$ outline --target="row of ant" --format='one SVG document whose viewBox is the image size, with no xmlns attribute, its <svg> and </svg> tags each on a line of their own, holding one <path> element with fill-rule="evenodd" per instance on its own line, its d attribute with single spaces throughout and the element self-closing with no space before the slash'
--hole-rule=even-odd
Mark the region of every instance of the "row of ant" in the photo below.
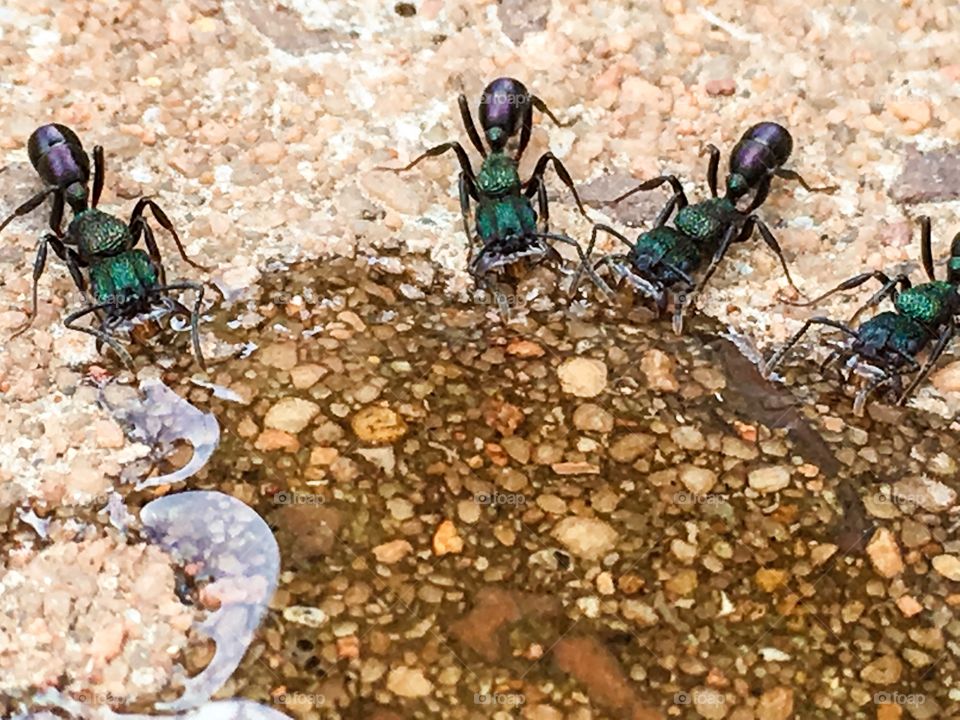
<svg viewBox="0 0 960 720">
<path fill-rule="evenodd" d="M 774 176 L 797 181 L 809 192 L 831 192 L 833 187 L 812 188 L 796 171 L 785 168 L 794 144 L 788 129 L 774 122 L 760 122 L 747 130 L 731 151 L 723 196 L 717 188 L 721 151 L 709 144 L 708 184 L 711 198 L 691 204 L 678 177 L 667 174 L 644 182 L 609 202 L 618 203 L 638 192 L 668 185 L 673 192 L 651 227 L 633 241 L 609 225 L 595 223 L 585 252 L 574 238 L 550 230 L 548 197 L 544 176 L 550 165 L 572 194 L 580 213 L 590 220 L 568 170 L 552 152 L 543 153 L 527 181 L 520 179 L 519 162 L 531 139 L 534 108 L 561 124 L 545 103 L 514 78 L 500 78 L 487 85 L 479 105 L 480 135 L 464 95 L 458 96 L 460 114 L 470 142 L 483 158 L 479 171 L 474 171 L 466 149 L 456 140 L 430 148 L 403 168 L 382 168 L 405 172 L 427 158 L 454 152 L 459 160 L 459 197 L 464 231 L 469 242 L 468 269 L 481 287 L 495 289 L 489 278 L 535 262 L 563 260 L 552 243 L 562 243 L 575 248 L 581 261 L 570 286 L 574 294 L 584 273 L 604 295 L 614 294 L 601 272 L 651 301 L 659 314 L 673 303 L 673 327 L 679 334 L 690 299 L 698 297 L 733 243 L 748 241 L 756 232 L 778 258 L 789 284 L 796 289 L 777 239 L 756 212 L 767 199 Z M 50 248 L 66 263 L 73 280 L 87 300 L 87 305 L 64 319 L 65 326 L 96 336 L 99 349 L 105 342 L 129 366 L 133 359 L 115 337 L 117 332 L 146 335 L 157 332 L 159 319 L 167 315 L 189 317 L 195 356 L 203 366 L 198 327 L 204 285 L 189 280 L 168 283 L 157 243 L 144 213 L 148 208 L 158 223 L 172 235 L 181 257 L 196 268 L 206 269 L 189 259 L 170 219 L 151 198 L 140 198 L 127 223 L 97 208 L 104 181 L 103 148 L 94 147 L 92 177 L 89 158 L 76 134 L 64 125 L 47 124 L 34 131 L 28 142 L 29 159 L 46 186 L 0 223 L 0 232 L 13 219 L 31 212 L 52 196 L 50 231 L 39 241 L 33 272 L 32 306 L 22 334 L 37 315 L 37 288 Z M 877 389 L 894 393 L 902 405 L 930 372 L 956 332 L 956 318 L 960 312 L 960 234 L 953 240 L 945 281 L 935 279 L 929 218 L 921 219 L 922 264 L 930 280 L 914 287 L 903 273 L 890 277 L 880 270 L 857 275 L 802 306 L 811 306 L 838 292 L 852 290 L 874 279 L 882 286 L 846 323 L 826 317 L 812 317 L 764 366 L 765 375 L 773 372 L 813 324 L 842 331 L 847 339 L 831 353 L 823 367 L 843 359 L 848 381 L 854 373 L 868 378 L 855 399 L 855 411 L 861 412 L 868 395 Z M 611 235 L 627 249 L 591 260 L 600 232 Z M 895 308 L 859 323 L 860 314 L 890 298 Z M 190 311 L 169 294 L 185 290 L 195 291 L 195 304 Z M 100 325 L 77 325 L 78 319 L 93 315 Z M 62 226 L 66 205 L 74 214 L 65 232 Z M 906 389 L 902 387 L 903 375 L 916 374 Z M 922 367 L 917 357 L 933 345 Z M 136 247 L 142 235 L 147 252 Z M 505 305 L 502 293 L 493 293 Z"/>
<path fill-rule="evenodd" d="M 678 178 L 668 174 L 644 182 L 610 202 L 615 204 L 638 192 L 668 184 L 673 192 L 651 227 L 633 241 L 607 224 L 594 223 L 586 253 L 573 238 L 549 231 L 549 212 L 543 174 L 551 161 L 561 181 L 571 191 L 581 214 L 587 215 L 568 171 L 550 151 L 540 157 L 529 180 L 521 181 L 518 163 L 530 140 L 534 108 L 560 124 L 542 100 L 530 94 L 524 85 L 513 78 L 500 78 L 487 85 L 477 110 L 487 147 L 483 144 L 464 96 L 459 96 L 459 109 L 468 138 L 484 160 L 476 173 L 465 150 L 457 141 L 432 147 L 395 173 L 409 170 L 426 158 L 454 151 L 460 163 L 459 195 L 465 233 L 471 246 L 470 271 L 481 286 L 492 287 L 487 275 L 518 263 L 560 258 L 550 240 L 575 246 L 581 261 L 570 288 L 575 294 L 581 274 L 586 273 L 606 296 L 614 292 L 599 273 L 605 269 L 616 283 L 625 282 L 662 312 L 673 302 L 673 328 L 680 333 L 689 299 L 697 297 L 733 244 L 748 241 L 757 230 L 764 243 L 777 255 L 790 286 L 796 289 L 777 239 L 756 212 L 768 196 L 774 176 L 797 181 L 809 192 L 832 192 L 835 187 L 812 188 L 798 173 L 785 167 L 794 143 L 788 130 L 775 122 L 760 122 L 747 130 L 731 151 L 724 195 L 718 192 L 719 149 L 709 144 L 708 182 L 711 198 L 691 205 Z M 882 389 L 893 393 L 902 405 L 929 374 L 956 332 L 956 319 L 960 311 L 960 233 L 953 240 L 945 281 L 937 280 L 932 259 L 930 219 L 921 218 L 923 267 L 930 281 L 914 286 L 902 272 L 891 278 L 881 270 L 859 274 L 811 301 L 794 305 L 811 306 L 836 293 L 854 289 L 874 279 L 882 286 L 846 323 L 820 316 L 812 318 L 764 365 L 764 374 L 770 375 L 813 324 L 827 326 L 842 331 L 848 340 L 835 348 L 820 370 L 842 359 L 848 372 L 868 379 L 855 398 L 854 410 L 861 414 L 868 394 Z M 606 255 L 594 262 L 591 258 L 600 232 L 610 234 L 626 247 L 626 252 Z M 895 307 L 859 324 L 859 315 L 890 297 Z M 932 349 L 922 367 L 917 357 L 932 345 Z M 916 373 L 906 390 L 902 386 L 902 376 Z M 472 258 L 472 245 L 477 239 L 481 246 L 477 258 Z M 475 204 L 473 230 L 470 225 L 471 202 Z M 507 145 L 519 135 L 514 152 Z M 539 216 L 531 201 L 537 195 Z"/>
</svg>

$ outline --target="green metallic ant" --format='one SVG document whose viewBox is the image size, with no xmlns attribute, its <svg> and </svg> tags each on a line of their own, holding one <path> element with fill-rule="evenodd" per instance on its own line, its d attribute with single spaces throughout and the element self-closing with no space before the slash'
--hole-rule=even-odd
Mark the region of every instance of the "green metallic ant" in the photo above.
<svg viewBox="0 0 960 720">
<path fill-rule="evenodd" d="M 891 277 L 880 271 L 866 272 L 849 279 L 810 302 L 799 304 L 805 306 L 813 305 L 838 292 L 854 289 L 874 278 L 883 285 L 845 324 L 826 317 L 813 317 L 764 365 L 764 375 L 772 373 L 812 325 L 818 324 L 837 329 L 852 340 L 846 344 L 837 346 L 821 366 L 821 371 L 841 359 L 849 371 L 866 377 L 867 381 L 855 397 L 854 410 L 858 415 L 862 413 L 868 394 L 884 387 L 898 396 L 897 405 L 903 405 L 918 386 L 929 374 L 955 334 L 960 303 L 960 232 L 953 238 L 945 281 L 936 279 L 931 246 L 931 229 L 929 217 L 921 217 L 921 262 L 930 281 L 913 287 L 905 273 Z M 889 297 L 893 302 L 894 310 L 882 312 L 857 326 L 853 325 L 862 312 Z M 922 367 L 916 359 L 931 343 L 935 343 Z M 902 375 L 917 373 L 906 390 L 902 389 Z"/>
<path fill-rule="evenodd" d="M 573 195 L 581 214 L 588 217 L 568 171 L 550 151 L 540 157 L 530 178 L 524 182 L 519 175 L 519 161 L 530 140 L 532 128 L 532 111 L 536 108 L 560 124 L 541 99 L 530 94 L 523 84 L 513 78 L 499 78 L 488 85 L 481 99 L 478 112 L 489 152 L 481 139 L 463 94 L 458 99 L 462 120 L 470 141 L 484 159 L 479 172 L 474 172 L 469 157 L 459 142 L 448 142 L 429 149 L 396 173 L 409 170 L 425 158 L 439 156 L 451 150 L 457 155 L 461 170 L 459 177 L 459 195 L 463 226 L 470 248 L 468 258 L 470 272 L 480 285 L 490 286 L 485 277 L 488 273 L 503 270 L 521 261 L 535 263 L 548 258 L 560 263 L 561 257 L 548 241 L 563 243 L 575 247 L 583 263 L 586 258 L 578 242 L 566 235 L 549 232 L 549 206 L 543 177 L 548 165 L 552 163 L 560 179 Z M 507 153 L 507 143 L 519 133 L 519 142 L 515 156 Z M 476 203 L 473 232 L 470 226 L 471 202 Z M 507 309 L 502 295 L 495 293 L 505 314 Z M 479 240 L 480 252 L 474 257 L 474 244 Z M 531 201 L 535 195 L 537 199 L 537 211 Z"/>
<path fill-rule="evenodd" d="M 747 241 L 757 229 L 765 244 L 777 255 L 789 283 L 795 287 L 778 241 L 763 221 L 754 213 L 766 199 L 774 176 L 797 180 L 807 191 L 829 191 L 834 188 L 812 188 L 796 172 L 783 167 L 792 152 L 793 140 L 786 128 L 774 122 L 761 122 L 748 129 L 731 151 L 725 194 L 720 196 L 718 190 L 719 149 L 709 144 L 708 182 L 712 197 L 696 204 L 689 204 L 680 181 L 673 175 L 659 176 L 643 183 L 612 201 L 616 203 L 639 191 L 651 190 L 666 183 L 673 189 L 673 195 L 654 221 L 653 230 L 642 233 L 634 243 L 609 225 L 595 224 L 587 252 L 588 257 L 592 254 L 599 232 L 607 232 L 627 246 L 629 252 L 607 255 L 597 262 L 595 268 L 605 266 L 616 278 L 625 280 L 641 294 L 653 300 L 660 315 L 665 311 L 669 293 L 674 296 L 673 326 L 678 335 L 682 330 L 684 312 L 690 300 L 700 293 L 733 243 Z M 737 203 L 754 192 L 748 206 L 741 210 Z M 675 209 L 679 209 L 672 227 L 665 225 Z M 708 262 L 707 267 L 698 281 L 693 276 Z M 612 291 L 604 282 L 599 287 L 608 294 Z"/>
<path fill-rule="evenodd" d="M 97 338 L 98 349 L 106 343 L 127 366 L 132 366 L 132 357 L 113 335 L 118 332 L 129 332 L 135 337 L 144 336 L 143 327 L 155 328 L 159 319 L 168 315 L 189 317 L 195 358 L 204 367 L 198 332 L 199 312 L 204 292 L 202 284 L 191 281 L 167 282 L 158 247 L 151 228 L 142 215 L 143 208 L 153 202 L 145 197 L 138 202 L 129 225 L 118 218 L 92 207 L 76 213 L 62 238 L 50 232 L 40 241 L 34 275 L 36 282 L 43 270 L 48 244 L 65 261 L 75 283 L 88 299 L 87 306 L 69 315 L 64 321 L 66 327 L 90 334 Z M 189 310 L 168 294 L 177 290 L 193 290 L 196 297 L 193 309 Z M 88 315 L 97 315 L 100 327 L 78 325 L 77 321 Z M 142 234 L 148 251 L 135 247 Z M 160 223 L 172 231 L 171 226 L 164 215 Z M 82 270 L 87 269 L 89 284 Z M 174 232 L 178 247 L 183 247 Z"/>
<path fill-rule="evenodd" d="M 92 227 L 89 219 L 74 229 L 71 236 L 64 237 L 61 227 L 66 204 L 77 218 L 91 208 L 97 208 L 105 180 L 105 164 L 103 148 L 98 145 L 93 148 L 93 173 L 90 160 L 77 135 L 68 127 L 54 123 L 40 126 L 30 136 L 27 149 L 30 161 L 46 187 L 18 207 L 0 223 L 0 231 L 14 219 L 29 214 L 50 196 L 54 200 L 49 222 L 51 230 L 38 244 L 33 271 L 32 303 L 27 320 L 11 337 L 17 337 L 30 327 L 37 314 L 38 284 L 46 264 L 48 248 L 52 248 L 58 257 L 66 262 L 76 285 L 83 291 L 86 285 L 81 269 L 88 266 L 91 257 L 111 254 L 117 251 L 117 237 L 98 248 L 95 238 L 98 230 Z M 171 233 L 183 260 L 201 270 L 207 269 L 188 258 L 172 223 L 156 202 L 143 197 L 135 206 L 128 225 L 136 240 L 142 233 L 152 245 L 151 255 L 159 265 L 159 255 L 143 213 L 149 209 L 159 224 Z M 85 240 L 82 247 L 76 247 L 78 239 Z"/>
</svg>

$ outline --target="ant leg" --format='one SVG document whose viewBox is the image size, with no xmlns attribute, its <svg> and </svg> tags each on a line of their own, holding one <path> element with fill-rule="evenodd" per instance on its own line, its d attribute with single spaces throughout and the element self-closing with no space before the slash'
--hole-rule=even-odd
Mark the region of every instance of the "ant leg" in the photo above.
<svg viewBox="0 0 960 720">
<path fill-rule="evenodd" d="M 541 181 L 537 185 L 537 192 L 538 206 L 541 224 L 540 232 L 549 232 L 549 209 L 548 196 L 545 184 Z"/>
<path fill-rule="evenodd" d="M 810 301 L 801 303 L 789 301 L 786 303 L 794 306 L 805 307 L 813 306 L 836 293 L 857 288 L 872 279 L 877 279 L 883 286 L 853 313 L 848 320 L 848 324 L 853 325 L 864 311 L 877 305 L 887 297 L 895 301 L 898 294 L 908 289 L 912 286 L 908 276 L 902 273 L 891 278 L 881 271 L 871 271 L 853 277 Z"/>
<path fill-rule="evenodd" d="M 555 233 L 536 233 L 535 237 L 546 240 L 552 240 L 573 246 L 576 249 L 581 262 L 581 268 L 584 268 L 595 284 L 603 290 L 609 291 L 609 289 L 603 281 L 593 270 L 587 263 L 587 258 L 582 248 L 576 240 L 567 236 Z"/>
<path fill-rule="evenodd" d="M 708 183 L 711 193 L 714 198 L 718 197 L 718 171 L 721 154 L 719 149 L 712 144 L 707 144 L 703 149 L 708 152 L 710 156 L 707 175 Z"/>
<path fill-rule="evenodd" d="M 552 162 L 555 170 L 562 183 L 571 191 L 582 216 L 592 221 L 585 209 L 579 194 L 569 173 L 563 164 L 553 153 L 548 151 L 540 157 L 531 176 L 525 184 L 525 195 L 530 198 L 536 191 L 536 184 L 541 184 L 548 163 Z"/>
<path fill-rule="evenodd" d="M 798 307 L 809 307 L 817 304 L 837 293 L 857 288 L 872 279 L 876 279 L 883 284 L 883 288 L 877 295 L 890 293 L 893 288 L 898 282 L 902 284 L 901 291 L 910 288 L 911 284 L 908 277 L 903 274 L 898 275 L 892 280 L 883 271 L 869 271 L 847 279 L 832 289 L 827 291 L 813 299 L 805 302 L 799 302 L 789 301 L 788 304 Z M 873 305 L 880 301 L 878 299 Z"/>
<path fill-rule="evenodd" d="M 17 337 L 28 329 L 32 324 L 36 317 L 38 310 L 38 286 L 39 280 L 45 268 L 49 238 L 57 239 L 51 235 L 46 235 L 38 241 L 37 249 L 34 263 L 33 272 L 32 298 L 31 309 L 25 322 L 18 330 L 11 335 L 11 339 Z"/>
<path fill-rule="evenodd" d="M 940 336 L 936 345 L 930 354 L 925 364 L 907 388 L 898 398 L 897 405 L 903 406 L 921 382 L 923 382 L 930 373 L 949 343 L 956 333 L 956 329 L 953 321 L 951 320 L 947 327 Z"/>
<path fill-rule="evenodd" d="M 684 317 L 688 306 L 687 299 L 692 293 L 696 286 L 695 282 L 688 273 L 667 262 L 660 262 L 661 266 L 680 278 L 680 282 L 685 286 L 684 292 L 674 293 L 674 309 L 672 325 L 676 335 L 682 335 Z"/>
<path fill-rule="evenodd" d="M 162 262 L 162 258 L 152 230 L 145 218 L 141 217 L 131 224 L 133 231 L 134 245 L 137 241 L 142 231 L 149 256 L 156 267 L 160 284 L 165 284 L 166 280 L 165 269 Z"/>
<path fill-rule="evenodd" d="M 22 217 L 35 209 L 51 194 L 57 192 L 58 188 L 48 188 L 38 193 L 26 201 L 14 210 L 0 225 L 0 232 L 13 220 L 18 217 Z"/>
<path fill-rule="evenodd" d="M 546 115 L 559 127 L 568 127 L 574 124 L 577 120 L 572 120 L 565 123 L 561 122 L 556 116 L 548 107 L 543 100 L 536 96 L 531 95 L 530 98 L 532 106 L 542 113 Z"/>
<path fill-rule="evenodd" d="M 53 247 L 55 254 L 66 262 L 72 278 L 79 289 L 86 295 L 86 284 L 78 263 L 79 259 L 75 252 L 65 247 L 59 238 L 52 234 L 48 233 L 38 242 L 33 271 L 32 299 L 31 308 L 26 321 L 18 330 L 11 335 L 11 340 L 27 330 L 33 324 L 38 312 L 38 285 L 40 277 L 44 271 L 48 252 L 48 246 Z"/>
<path fill-rule="evenodd" d="M 379 166 L 374 169 L 400 173 L 410 170 L 420 162 L 425 159 L 442 155 L 448 151 L 453 150 L 457 156 L 462 172 L 466 174 L 472 184 L 475 184 L 476 180 L 475 174 L 472 168 L 468 155 L 459 142 L 454 141 L 435 146 L 425 151 L 404 167 L 398 168 L 394 168 Z"/>
<path fill-rule="evenodd" d="M 475 237 L 470 228 L 470 199 L 478 200 L 478 195 L 475 187 L 473 187 L 465 172 L 460 172 L 458 185 L 459 189 L 459 199 L 464 232 L 468 243 L 468 257 L 467 259 L 468 267 L 471 261 L 475 242 Z"/>
<path fill-rule="evenodd" d="M 533 110 L 532 105 L 528 103 L 525 107 L 521 121 L 520 136 L 515 158 L 518 164 L 528 145 L 532 134 L 533 114 Z"/>
<path fill-rule="evenodd" d="M 60 191 L 53 192 L 53 206 L 50 218 L 50 227 L 54 234 L 58 236 L 62 236 L 62 225 L 65 203 L 64 194 Z"/>
<path fill-rule="evenodd" d="M 845 348 L 841 347 L 836 347 L 824 360 L 819 367 L 819 373 L 824 376 L 827 369 L 844 356 Z M 842 382 L 844 377 L 841 371 L 837 371 Z"/>
<path fill-rule="evenodd" d="M 889 296 L 891 300 L 895 302 L 899 293 L 910 288 L 911 283 L 907 275 L 902 273 L 895 276 L 891 279 L 886 277 L 883 273 L 876 271 L 872 275 L 885 284 L 861 306 L 854 312 L 848 320 L 848 324 L 854 324 L 861 314 L 868 309 L 877 306 L 884 298 Z"/>
<path fill-rule="evenodd" d="M 93 148 L 94 167 L 92 199 L 91 203 L 93 208 L 97 208 L 104 184 L 105 176 L 105 164 L 103 147 L 98 145 Z"/>
<path fill-rule="evenodd" d="M 672 323 L 672 327 L 676 335 L 682 335 L 685 313 L 687 305 L 685 301 L 685 294 L 681 293 L 674 296 L 674 309 Z"/>
<path fill-rule="evenodd" d="M 765 176 L 759 182 L 753 198 L 748 207 L 743 211 L 743 215 L 750 215 L 764 203 L 769 194 L 771 186 L 771 181 L 769 176 Z"/>
<path fill-rule="evenodd" d="M 637 291 L 656 302 L 658 310 L 662 311 L 662 307 L 664 300 L 664 290 L 648 279 L 634 272 L 628 255 L 611 254 L 603 257 L 594 265 L 594 270 L 603 266 L 608 267 L 618 279 L 625 280 Z"/>
<path fill-rule="evenodd" d="M 608 225 L 598 223 L 593 226 L 591 238 L 584 256 L 584 260 L 574 277 L 571 286 L 571 293 L 574 293 L 579 284 L 580 276 L 586 268 L 586 266 L 592 253 L 600 231 L 606 232 L 619 240 L 632 249 L 633 246 L 629 239 Z M 614 293 L 605 282 L 601 280 L 597 287 L 608 296 Z M 595 278 L 600 279 L 595 272 L 591 274 L 591 279 Z"/>
<path fill-rule="evenodd" d="M 681 195 L 675 193 L 664 206 L 660 211 L 654 221 L 653 228 L 659 228 L 665 226 L 673 212 L 676 208 L 681 198 Z"/>
<path fill-rule="evenodd" d="M 803 336 L 814 324 L 823 325 L 837 329 L 856 339 L 860 338 L 856 331 L 844 324 L 827 317 L 817 316 L 807 320 L 798 332 L 763 365 L 761 372 L 764 377 L 768 377 L 782 362 L 791 349 L 796 345 Z"/>
<path fill-rule="evenodd" d="M 798 292 L 801 292 L 792 279 L 789 269 L 778 242 L 770 230 L 760 219 L 755 216 L 749 216 L 740 239 L 745 239 L 752 234 L 753 226 L 755 225 L 765 243 L 774 253 L 778 257 L 788 282 L 792 288 Z"/>
<path fill-rule="evenodd" d="M 191 335 L 195 357 L 202 369 L 207 370 L 200 344 L 199 333 L 199 322 L 200 310 L 204 294 L 204 285 L 191 281 L 181 281 L 170 284 L 157 286 L 150 289 L 148 293 L 161 295 L 171 290 L 192 290 L 196 296 L 193 308 L 190 312 Z"/>
<path fill-rule="evenodd" d="M 65 260 L 69 271 L 75 284 L 89 303 L 91 300 L 88 291 L 86 280 L 81 270 L 81 259 L 77 252 L 69 248 L 64 248 L 65 256 L 61 255 L 61 258 Z M 51 243 L 55 251 L 57 251 L 57 246 Z"/>
<path fill-rule="evenodd" d="M 461 93 L 458 98 L 458 102 L 461 118 L 467 134 L 473 145 L 478 151 L 482 157 L 486 157 L 487 153 L 478 132 L 471 113 L 466 96 Z"/>
<path fill-rule="evenodd" d="M 673 175 L 663 175 L 643 182 L 632 189 L 604 204 L 616 204 L 630 196 L 638 192 L 651 190 L 656 188 L 665 183 L 669 183 L 674 191 L 674 200 L 679 208 L 683 209 L 689 204 L 682 185 L 677 177 Z"/>
<path fill-rule="evenodd" d="M 474 275 L 475 279 L 484 274 L 485 274 L 486 270 L 481 272 L 480 269 L 481 262 L 490 250 L 490 245 L 482 245 L 479 253 L 468 265 L 469 272 Z"/>
<path fill-rule="evenodd" d="M 715 272 L 719 264 L 728 251 L 730 246 L 736 237 L 736 225 L 731 225 L 727 229 L 704 274 L 694 288 L 690 298 L 691 302 L 694 302 Z"/>
<path fill-rule="evenodd" d="M 832 186 L 812 187 L 804 180 L 800 174 L 793 170 L 784 168 L 777 168 L 773 173 L 782 178 L 798 182 L 807 192 L 815 192 L 834 193 L 838 188 L 838 186 Z"/>
<path fill-rule="evenodd" d="M 898 384 L 900 380 L 899 374 L 895 374 L 886 368 L 878 377 L 869 381 L 865 387 L 858 392 L 854 400 L 853 409 L 854 414 L 858 417 L 862 417 L 867 398 L 871 394 L 876 390 L 886 385 L 894 384 Z"/>
<path fill-rule="evenodd" d="M 98 339 L 98 348 L 100 342 L 106 343 L 113 350 L 128 369 L 132 369 L 133 365 L 132 357 L 119 343 L 116 339 L 101 329 L 75 325 L 76 321 L 85 316 L 112 307 L 114 303 L 100 303 L 100 304 L 88 306 L 69 315 L 64 321 L 65 327 L 92 335 Z"/>
<path fill-rule="evenodd" d="M 133 225 L 137 220 L 143 216 L 143 212 L 145 208 L 149 207 L 154 217 L 162 227 L 172 234 L 180 255 L 183 260 L 192 266 L 205 272 L 209 272 L 210 268 L 201 265 L 191 260 L 187 255 L 178 234 L 173 225 L 165 213 L 158 204 L 148 197 L 144 197 L 138 201 L 131 215 L 129 225 Z"/>
<path fill-rule="evenodd" d="M 921 247 L 922 265 L 928 277 L 931 281 L 936 281 L 932 250 L 931 231 L 931 222 L 929 216 L 923 216 L 920 218 L 921 232 Z"/>
<path fill-rule="evenodd" d="M 484 246 L 481 250 L 476 259 L 474 267 L 470 268 L 470 272 L 480 289 L 494 298 L 502 318 L 509 318 L 509 303 L 503 293 L 486 277 L 488 270 L 480 267 L 480 262 L 489 250 L 489 246 Z"/>
</svg>

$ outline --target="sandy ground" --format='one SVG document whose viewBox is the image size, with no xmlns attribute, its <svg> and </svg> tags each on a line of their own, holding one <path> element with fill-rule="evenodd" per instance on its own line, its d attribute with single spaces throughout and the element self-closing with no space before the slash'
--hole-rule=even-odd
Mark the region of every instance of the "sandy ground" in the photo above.
<svg viewBox="0 0 960 720">
<path fill-rule="evenodd" d="M 53 119 L 75 128 L 87 147 L 105 146 L 108 174 L 101 207 L 125 216 L 141 194 L 152 194 L 174 220 L 192 256 L 217 269 L 209 276 L 240 297 L 272 260 L 290 261 L 388 248 L 430 256 L 452 294 L 468 289 L 452 158 L 429 162 L 400 178 L 374 168 L 407 161 L 425 147 L 454 138 L 465 141 L 454 102 L 462 90 L 474 105 L 484 85 L 497 75 L 516 75 L 572 126 L 557 129 L 540 117 L 524 170 L 548 147 L 561 157 L 588 198 L 609 197 L 634 179 L 674 171 L 698 198 L 705 192 L 705 142 L 728 150 L 747 126 L 763 118 L 785 123 L 795 135 L 795 154 L 790 164 L 814 184 L 838 184 L 833 195 L 814 195 L 780 182 L 761 212 L 780 239 L 799 285 L 811 296 L 864 268 L 917 266 L 916 216 L 933 216 L 936 257 L 942 257 L 960 222 L 956 221 L 960 131 L 960 49 L 956 42 L 960 8 L 942 0 L 842 4 L 809 0 L 769 3 L 693 2 L 416 2 L 413 16 L 390 3 L 293 0 L 267 4 L 254 0 L 178 3 L 8 1 L 0 11 L 3 110 L 0 114 L 0 210 L 5 214 L 39 188 L 24 147 L 33 128 Z M 123 462 L 137 455 L 97 406 L 94 394 L 76 389 L 88 362 L 96 358 L 92 340 L 63 330 L 59 319 L 82 302 L 63 267 L 52 261 L 40 286 L 41 310 L 32 330 L 5 344 L 0 357 L 0 505 L 8 508 L 21 501 L 83 503 L 109 489 Z M 764 347 L 786 338 L 808 311 L 786 308 L 776 299 L 785 282 L 772 255 L 758 243 L 737 249 L 713 281 L 703 308 Z M 33 247 L 46 225 L 41 211 L 6 228 L 0 253 L 0 332 L 5 338 L 22 322 L 28 305 Z M 590 226 L 575 214 L 564 191 L 558 191 L 553 224 L 586 242 Z M 177 258 L 172 243 L 159 231 L 170 277 L 204 278 Z M 957 394 L 926 399 L 928 406 L 947 411 L 958 406 Z M 632 212 L 594 209 L 594 216 L 617 223 Z M 855 305 L 852 299 L 826 307 L 842 316 Z M 960 390 L 955 373 L 939 381 L 940 389 Z M 658 204 L 650 199 L 640 217 L 650 219 Z"/>
</svg>

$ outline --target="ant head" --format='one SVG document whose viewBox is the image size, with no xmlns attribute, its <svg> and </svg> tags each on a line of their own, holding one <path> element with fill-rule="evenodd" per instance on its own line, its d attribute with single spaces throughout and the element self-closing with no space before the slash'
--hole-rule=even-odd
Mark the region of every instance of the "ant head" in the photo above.
<svg viewBox="0 0 960 720">
<path fill-rule="evenodd" d="M 80 182 L 74 182 L 65 188 L 64 193 L 64 198 L 71 209 L 75 212 L 81 212 L 87 208 L 88 200 L 88 189 L 86 185 Z"/>
<path fill-rule="evenodd" d="M 745 195 L 750 191 L 751 186 L 744 176 L 737 172 L 731 172 L 726 179 L 726 191 L 729 198 L 735 202 Z"/>
<path fill-rule="evenodd" d="M 486 139 L 493 151 L 502 150 L 510 138 L 514 136 L 524 123 L 529 121 L 532 110 L 531 96 L 525 86 L 517 80 L 507 77 L 502 77 L 491 82 L 485 89 L 481 98 L 479 109 L 479 117 Z"/>
</svg>

